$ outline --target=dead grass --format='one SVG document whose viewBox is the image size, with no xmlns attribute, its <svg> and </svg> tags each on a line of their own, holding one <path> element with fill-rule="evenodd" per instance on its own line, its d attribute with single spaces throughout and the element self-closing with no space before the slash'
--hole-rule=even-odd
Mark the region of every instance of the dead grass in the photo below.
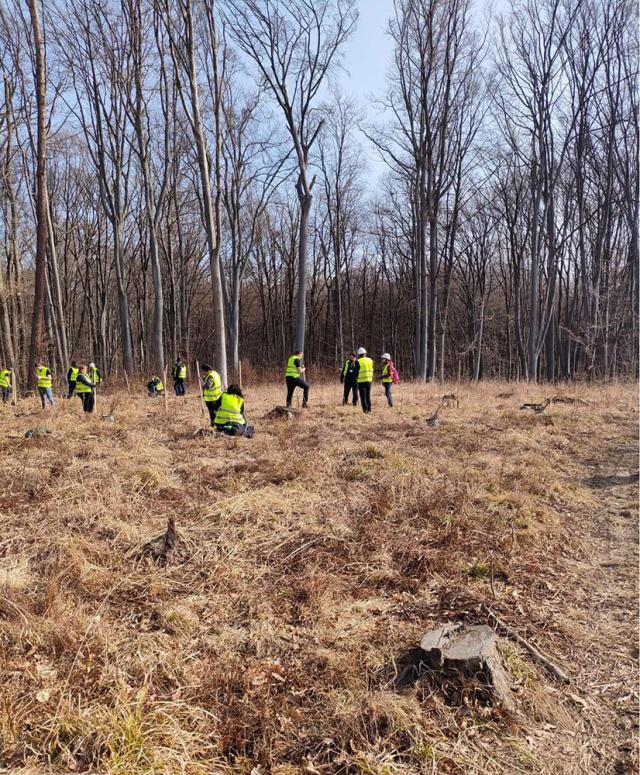
<svg viewBox="0 0 640 775">
<path fill-rule="evenodd" d="M 339 388 L 321 385 L 312 392 L 312 408 L 293 422 L 258 422 L 254 440 L 191 435 L 203 423 L 196 395 L 165 402 L 116 394 L 104 398 L 96 416 L 85 417 L 74 400 L 42 415 L 33 400 L 2 409 L 5 430 L 0 445 L 0 763 L 13 773 L 92 772 L 108 775 L 231 773 L 623 773 L 635 768 L 637 657 L 636 641 L 637 399 L 636 386 L 575 386 L 555 393 L 580 398 L 579 403 L 553 403 L 541 417 L 518 411 L 522 402 L 543 400 L 545 389 L 492 383 L 475 386 L 402 385 L 396 389 L 396 409 L 388 411 L 376 387 L 374 414 L 339 406 Z M 394 688 L 399 665 L 424 631 L 454 618 L 483 622 L 483 602 L 557 661 L 574 677 L 571 687 L 560 687 L 514 643 L 501 642 L 519 706 L 515 717 L 486 706 L 466 687 L 444 687 L 431 675 L 404 689 Z M 166 567 L 158 567 L 140 551 L 147 541 L 163 532 L 169 515 L 176 519 L 179 543 Z M 256 419 L 283 399 L 280 384 L 246 390 L 249 411 Z M 438 430 L 423 422 L 447 392 L 459 392 L 460 406 L 442 408 Z M 51 433 L 25 438 L 27 430 L 46 427 Z M 115 414 L 115 424 L 102 421 L 101 414 Z"/>
</svg>

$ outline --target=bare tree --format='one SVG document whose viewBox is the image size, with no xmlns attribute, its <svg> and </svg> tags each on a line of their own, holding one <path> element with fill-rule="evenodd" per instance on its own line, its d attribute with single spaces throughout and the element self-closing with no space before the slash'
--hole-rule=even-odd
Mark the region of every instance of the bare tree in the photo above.
<svg viewBox="0 0 640 775">
<path fill-rule="evenodd" d="M 318 93 L 342 45 L 353 29 L 357 19 L 355 0 L 226 0 L 226 19 L 233 37 L 243 52 L 252 59 L 281 109 L 297 160 L 298 172 L 296 187 L 300 210 L 298 249 L 298 280 L 295 346 L 298 351 L 304 350 L 306 313 L 308 227 L 315 179 L 309 173 L 309 153 L 323 124 L 314 107 Z"/>
</svg>

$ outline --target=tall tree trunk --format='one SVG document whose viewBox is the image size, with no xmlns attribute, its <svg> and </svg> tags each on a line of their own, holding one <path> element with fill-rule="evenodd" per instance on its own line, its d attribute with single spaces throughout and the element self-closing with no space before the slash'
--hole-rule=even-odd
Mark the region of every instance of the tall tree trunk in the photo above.
<svg viewBox="0 0 640 775">
<path fill-rule="evenodd" d="M 35 284 L 28 368 L 28 379 L 32 378 L 37 362 L 41 356 L 42 348 L 46 284 L 45 269 L 47 242 L 46 162 L 46 117 L 45 112 L 46 80 L 44 50 L 37 4 L 37 0 L 28 0 L 28 4 L 33 34 L 33 41 L 35 61 L 37 118 L 37 159 L 36 182 L 36 239 Z"/>
<path fill-rule="evenodd" d="M 305 192 L 302 183 L 299 183 L 300 216 L 299 229 L 298 252 L 298 277 L 296 323 L 295 344 L 296 351 L 303 352 L 305 343 L 306 309 L 307 281 L 307 256 L 308 234 L 308 224 L 312 203 L 312 194 Z"/>
</svg>

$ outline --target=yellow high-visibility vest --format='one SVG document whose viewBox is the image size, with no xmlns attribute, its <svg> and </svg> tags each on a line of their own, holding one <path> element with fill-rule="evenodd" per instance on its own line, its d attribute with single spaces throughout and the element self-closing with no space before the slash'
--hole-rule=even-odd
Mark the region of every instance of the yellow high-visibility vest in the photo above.
<svg viewBox="0 0 640 775">
<path fill-rule="evenodd" d="M 41 366 L 36 368 L 37 386 L 43 388 L 52 388 L 52 378 L 47 366 Z"/>
<path fill-rule="evenodd" d="M 382 371 L 382 382 L 385 383 L 392 383 L 393 381 L 391 376 L 389 372 L 389 364 L 384 364 Z"/>
<path fill-rule="evenodd" d="M 372 382 L 374 373 L 374 364 L 372 359 L 367 356 L 363 356 L 358 359 L 359 367 L 357 382 L 360 383 Z"/>
<path fill-rule="evenodd" d="M 211 388 L 204 387 L 203 396 L 205 402 L 212 402 L 217 400 L 222 394 L 221 378 L 218 372 L 212 370 L 207 373 L 205 380 L 205 384 L 207 378 L 211 377 L 213 381 Z"/>
<path fill-rule="evenodd" d="M 295 354 L 289 357 L 285 374 L 286 377 L 292 377 L 296 378 L 300 376 L 302 367 L 302 359 L 297 355 Z M 300 360 L 300 367 L 295 365 L 295 360 Z"/>
<path fill-rule="evenodd" d="M 216 414 L 214 421 L 215 425 L 225 425 L 229 423 L 235 423 L 241 425 L 247 424 L 242 412 L 244 401 L 240 396 L 224 393 L 222 395 L 221 402 Z"/>
<path fill-rule="evenodd" d="M 75 367 L 70 367 L 69 381 L 72 381 L 70 382 L 76 381 L 77 377 L 79 373 L 79 368 Z"/>
<path fill-rule="evenodd" d="M 180 380 L 185 380 L 187 376 L 187 367 L 185 364 L 181 364 L 180 368 L 177 371 L 176 377 Z"/>
<path fill-rule="evenodd" d="M 0 387 L 5 388 L 9 387 L 11 384 L 11 371 L 8 369 L 3 369 L 0 373 Z"/>
<path fill-rule="evenodd" d="M 92 387 L 86 384 L 81 381 L 77 380 L 76 383 L 76 394 L 92 393 Z M 84 376 L 89 377 L 85 374 Z"/>
</svg>

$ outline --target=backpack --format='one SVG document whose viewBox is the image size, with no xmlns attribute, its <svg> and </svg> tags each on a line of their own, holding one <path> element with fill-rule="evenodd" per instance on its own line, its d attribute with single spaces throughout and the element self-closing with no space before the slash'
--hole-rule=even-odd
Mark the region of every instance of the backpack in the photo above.
<svg viewBox="0 0 640 775">
<path fill-rule="evenodd" d="M 394 364 L 390 362 L 389 366 L 389 370 L 393 385 L 394 384 L 395 385 L 399 383 L 399 374 Z"/>
</svg>

